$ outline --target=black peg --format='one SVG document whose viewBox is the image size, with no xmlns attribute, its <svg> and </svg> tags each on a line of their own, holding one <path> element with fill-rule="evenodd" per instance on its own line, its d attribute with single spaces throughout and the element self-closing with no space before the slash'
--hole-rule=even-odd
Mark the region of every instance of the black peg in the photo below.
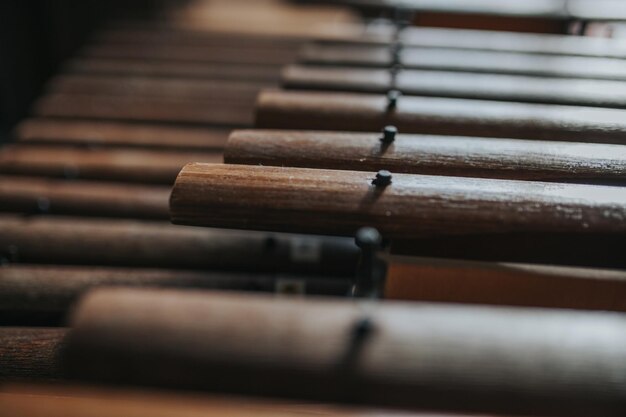
<svg viewBox="0 0 626 417">
<path fill-rule="evenodd" d="M 387 111 L 392 110 L 396 108 L 398 99 L 401 95 L 401 92 L 397 90 L 391 90 L 387 92 Z"/>
<path fill-rule="evenodd" d="M 371 333 L 374 327 L 373 323 L 371 319 L 367 317 L 359 318 L 354 324 L 353 331 L 353 339 L 361 340 L 367 336 Z"/>
<path fill-rule="evenodd" d="M 390 126 L 385 126 L 382 131 L 383 135 L 380 139 L 382 143 L 387 144 L 393 143 L 395 139 L 398 132 L 397 128 L 392 125 L 388 125 Z"/>
<path fill-rule="evenodd" d="M 353 297 L 364 297 L 376 299 L 381 297 L 386 271 L 386 266 L 384 262 L 377 258 L 376 254 L 382 248 L 383 240 L 382 236 L 375 228 L 369 227 L 364 227 L 357 230 L 355 237 L 355 243 L 361 249 L 361 254 L 357 268 L 357 271 L 350 294 Z M 355 330 L 359 334 L 367 333 L 370 329 L 370 323 L 361 323 Z"/>
<path fill-rule="evenodd" d="M 376 175 L 375 179 L 372 182 L 373 185 L 382 187 L 387 186 L 392 183 L 392 175 L 389 171 L 385 170 L 380 170 Z"/>
</svg>

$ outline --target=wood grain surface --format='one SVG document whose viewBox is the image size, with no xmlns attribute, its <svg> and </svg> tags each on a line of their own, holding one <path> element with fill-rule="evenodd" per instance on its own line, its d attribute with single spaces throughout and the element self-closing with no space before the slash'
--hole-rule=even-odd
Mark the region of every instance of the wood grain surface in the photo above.
<svg viewBox="0 0 626 417">
<path fill-rule="evenodd" d="M 232 48 L 228 45 L 177 45 L 156 43 L 142 44 L 113 44 L 92 44 L 82 49 L 78 56 L 87 58 L 126 59 L 159 60 L 168 60 L 174 62 L 192 62 L 252 65 L 259 64 L 270 64 L 280 66 L 294 60 L 297 52 L 291 49 L 270 48 L 260 49 L 253 45 L 248 47 Z"/>
<path fill-rule="evenodd" d="M 204 395 L 176 392 L 120 389 L 70 385 L 5 385 L 0 392 L 0 416 L 42 417 L 222 417 L 227 415 L 234 417 L 300 417 L 305 416 L 338 417 L 469 417 L 469 416 L 412 412 L 396 410 L 357 408 L 336 405 L 282 401 L 230 396 Z"/>
<path fill-rule="evenodd" d="M 0 212 L 15 212 L 29 215 L 36 214 L 71 214 L 83 216 L 117 217 L 143 219 L 168 219 L 168 200 L 170 193 L 170 187 L 161 185 L 131 184 L 107 182 L 83 181 L 71 181 L 38 177 L 21 177 L 0 175 Z"/>
<path fill-rule="evenodd" d="M 184 167 L 176 181 L 170 200 L 172 222 L 206 226 L 353 235 L 360 226 L 376 227 L 387 238 L 413 238 L 437 235 L 494 234 L 521 232 L 599 233 L 622 236 L 626 231 L 626 189 L 614 187 L 454 177 L 394 174 L 390 186 L 378 187 L 371 184 L 376 172 L 366 172 L 280 167 L 192 163 Z"/>
<path fill-rule="evenodd" d="M 545 77 L 446 71 L 410 70 L 399 70 L 394 77 L 387 69 L 366 69 L 330 66 L 313 66 L 293 65 L 286 68 L 283 73 L 283 85 L 290 89 L 304 89 L 379 93 L 383 94 L 392 89 L 396 89 L 407 95 L 463 98 L 538 103 L 577 105 L 599 107 L 626 108 L 626 87 L 619 81 Z"/>
<path fill-rule="evenodd" d="M 257 104 L 256 126 L 260 128 L 362 131 L 379 131 L 386 125 L 396 125 L 400 132 L 489 137 L 495 137 L 626 144 L 626 110 L 539 104 L 428 97 L 404 96 L 399 98 L 395 109 L 387 110 L 387 99 L 385 95 L 349 93 L 295 91 L 270 91 L 261 92 Z"/>
<path fill-rule="evenodd" d="M 622 377 L 626 372 L 626 321 L 621 314 L 609 313 L 441 305 L 370 301 L 348 303 L 321 299 L 276 299 L 271 296 L 155 290 L 103 289 L 90 293 L 78 307 L 65 356 L 70 374 L 84 379 L 204 389 L 339 402 L 492 413 L 531 414 L 559 416 L 622 416 L 626 406 L 626 386 Z"/>
<path fill-rule="evenodd" d="M 206 125 L 241 126 L 252 126 L 254 119 L 254 102 L 247 103 L 241 102 L 231 102 L 218 99 L 194 100 L 174 98 L 161 98 L 97 95 L 75 94 L 48 94 L 35 101 L 34 110 L 35 115 L 46 117 L 63 117 L 75 119 L 82 118 L 96 120 L 104 119 L 128 121 L 178 123 L 190 123 Z"/>
<path fill-rule="evenodd" d="M 388 144 L 381 142 L 382 133 L 363 133 L 267 130 L 237 130 L 230 135 L 224 155 L 224 162 L 231 164 L 240 164 L 373 171 L 384 169 L 400 173 L 568 182 L 626 183 L 626 146 L 617 145 L 535 141 L 494 138 L 483 138 L 397 134 L 394 141 Z"/>
<path fill-rule="evenodd" d="M 626 80 L 626 64 L 622 59 L 598 57 L 537 54 L 500 51 L 419 47 L 411 47 L 401 50 L 398 62 L 403 68 L 416 69 L 441 70 L 544 76 L 591 79 Z M 389 48 L 385 46 L 324 45 L 310 44 L 303 48 L 298 58 L 300 62 L 309 64 L 342 65 L 361 67 L 389 67 L 394 64 L 393 56 Z"/>
<path fill-rule="evenodd" d="M 58 75 L 47 83 L 47 90 L 52 93 L 61 94 L 77 94 L 134 97 L 144 97 L 198 100 L 220 100 L 224 102 L 241 103 L 254 102 L 257 95 L 262 88 L 272 86 L 276 83 L 243 81 L 217 80 L 205 80 L 178 78 L 161 78 L 121 75 L 88 75 Z"/>
<path fill-rule="evenodd" d="M 291 288 L 300 287 L 305 294 L 318 294 L 344 296 L 348 293 L 350 280 L 346 278 L 334 277 L 257 273 L 241 273 L 214 271 L 196 271 L 146 268 L 67 266 L 52 265 L 10 264 L 0 268 L 0 314 L 28 314 L 33 313 L 42 316 L 53 314 L 66 314 L 78 299 L 89 290 L 98 287 L 164 287 L 188 289 L 217 289 L 222 290 L 281 293 Z"/>
<path fill-rule="evenodd" d="M 422 301 L 555 308 L 617 311 L 626 312 L 626 271 L 601 269 L 561 267 L 523 264 L 487 263 L 407 257 L 392 257 L 387 259 L 388 271 L 385 283 L 385 298 L 395 300 L 411 300 Z"/>
<path fill-rule="evenodd" d="M 63 72 L 73 74 L 100 74 L 169 77 L 203 79 L 250 80 L 262 82 L 278 82 L 280 78 L 280 67 L 270 64 L 256 64 L 252 66 L 245 64 L 200 63 L 192 62 L 174 62 L 162 60 L 122 59 L 113 58 L 109 59 L 101 58 L 75 58 L 70 60 L 63 65 Z"/>
<path fill-rule="evenodd" d="M 98 265 L 159 268 L 228 270 L 262 272 L 282 272 L 336 276 L 353 276 L 358 255 L 358 250 L 351 239 L 326 238 L 307 236 L 243 232 L 174 226 L 165 222 L 107 219 L 91 219 L 75 217 L 30 217 L 2 215 L 0 219 L 0 248 L 5 262 L 20 263 Z"/>
<path fill-rule="evenodd" d="M 229 133 L 229 129 L 189 127 L 180 127 L 152 124 L 121 123 L 101 121 L 91 121 L 33 118 L 22 120 L 15 128 L 13 134 L 15 140 L 21 143 L 36 144 L 65 145 L 77 145 L 91 147 L 123 147 L 161 149 L 172 151 L 211 151 L 223 149 Z"/>
<path fill-rule="evenodd" d="M 0 147 L 0 173 L 13 175 L 42 176 L 75 179 L 105 180 L 168 185 L 172 184 L 181 168 L 188 162 L 222 162 L 223 157 L 221 151 L 187 151 L 140 149 L 100 148 L 80 148 L 72 146 L 63 146 L 11 144 Z"/>
<path fill-rule="evenodd" d="M 64 347 L 64 343 L 68 330 L 64 328 L 9 327 L 0 327 L 0 382 L 18 381 L 22 380 L 35 381 L 45 381 L 62 379 L 64 375 L 61 363 L 61 351 Z"/>
<path fill-rule="evenodd" d="M 239 32 L 225 33 L 207 30 L 203 31 L 179 29 L 165 26 L 156 26 L 148 27 L 135 24 L 125 27 L 113 27 L 103 28 L 94 34 L 92 38 L 95 44 L 138 44 L 142 45 L 154 43 L 176 45 L 198 45 L 206 47 L 226 46 L 233 49 L 254 47 L 260 50 L 293 50 L 299 47 L 304 38 L 280 36 L 271 36 L 263 34 L 252 35 Z"/>
</svg>

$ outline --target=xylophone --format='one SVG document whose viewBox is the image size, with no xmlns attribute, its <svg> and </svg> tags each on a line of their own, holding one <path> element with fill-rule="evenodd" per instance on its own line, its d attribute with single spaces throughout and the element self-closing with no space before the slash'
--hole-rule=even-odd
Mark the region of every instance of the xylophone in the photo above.
<svg viewBox="0 0 626 417">
<path fill-rule="evenodd" d="M 626 72 L 626 44 L 618 37 L 626 9 L 615 1 L 369 1 L 198 0 L 156 3 L 144 17 L 120 16 L 94 31 L 87 43 L 60 66 L 0 154 L 0 416 L 198 416 L 216 415 L 441 416 L 623 417 L 626 413 Z"/>
</svg>

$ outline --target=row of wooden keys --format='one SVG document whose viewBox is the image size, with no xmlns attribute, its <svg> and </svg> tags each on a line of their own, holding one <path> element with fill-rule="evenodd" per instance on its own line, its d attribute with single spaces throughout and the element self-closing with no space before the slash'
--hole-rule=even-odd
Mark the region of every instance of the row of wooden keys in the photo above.
<svg viewBox="0 0 626 417">
<path fill-rule="evenodd" d="M 31 117 L 15 127 L 15 141 L 0 148 L 0 376 L 0 416 L 84 416 L 329 415 L 483 416 L 625 416 L 626 412 L 626 92 L 626 43 L 618 39 L 407 26 L 405 22 L 363 21 L 345 8 L 295 5 L 272 0 L 258 2 L 193 1 L 151 21 L 117 22 L 102 30 L 50 80 Z M 267 25 L 251 28 L 252 14 Z"/>
</svg>

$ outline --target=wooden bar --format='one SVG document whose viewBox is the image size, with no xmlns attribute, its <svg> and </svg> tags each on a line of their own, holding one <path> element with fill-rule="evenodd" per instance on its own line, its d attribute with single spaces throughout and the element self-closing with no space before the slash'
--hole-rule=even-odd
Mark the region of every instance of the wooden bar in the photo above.
<svg viewBox="0 0 626 417">
<path fill-rule="evenodd" d="M 34 109 L 35 116 L 56 117 L 120 120 L 127 121 L 183 123 L 192 123 L 205 125 L 250 126 L 254 123 L 254 103 L 234 103 L 226 101 L 207 99 L 206 101 L 194 100 L 114 96 L 100 96 L 76 94 L 49 94 L 37 100 Z"/>
<path fill-rule="evenodd" d="M 91 289 L 98 287 L 139 287 L 197 289 L 208 289 L 289 294 L 290 289 L 295 294 L 311 294 L 341 296 L 348 294 L 350 280 L 346 278 L 334 277 L 291 275 L 287 274 L 249 273 L 142 268 L 44 265 L 10 264 L 0 268 L 0 317 L 11 316 L 35 316 L 35 320 L 58 316 L 62 319 L 79 298 Z"/>
<path fill-rule="evenodd" d="M 625 110 L 522 103 L 427 97 L 405 96 L 399 98 L 394 109 L 388 109 L 387 96 L 366 94 L 295 91 L 263 91 L 259 97 L 257 105 L 256 127 L 263 128 L 308 130 L 380 131 L 384 125 L 395 125 L 402 133 L 416 133 L 492 137 L 626 144 L 626 114 Z"/>
<path fill-rule="evenodd" d="M 626 63 L 623 59 L 523 53 L 499 51 L 418 47 L 403 48 L 399 53 L 397 63 L 407 69 L 440 70 L 538 76 L 614 80 L 621 81 L 626 80 Z M 299 57 L 300 63 L 340 66 L 371 67 L 391 67 L 394 63 L 394 56 L 390 48 L 384 46 L 322 45 L 311 44 L 303 48 Z"/>
<path fill-rule="evenodd" d="M 300 417 L 304 415 L 313 415 L 321 417 L 373 417 L 382 415 L 392 417 L 470 417 L 461 415 L 439 414 L 360 408 L 326 404 L 299 403 L 284 401 L 255 399 L 243 397 L 204 395 L 176 392 L 133 390 L 115 388 L 44 385 L 37 386 L 11 385 L 3 387 L 0 393 L 0 406 L 7 416 L 34 417 L 101 417 L 105 416 L 126 417 L 220 417 L 226 416 L 239 417 Z"/>
<path fill-rule="evenodd" d="M 163 45 L 159 43 L 152 43 L 143 45 L 97 44 L 89 45 L 80 52 L 79 56 L 84 58 L 129 59 L 164 60 L 174 62 L 187 62 L 255 65 L 256 64 L 270 64 L 278 67 L 294 60 L 297 54 L 295 50 L 266 49 L 260 50 L 253 46 L 249 47 L 233 48 L 224 45 L 212 46 L 188 45 Z"/>
<path fill-rule="evenodd" d="M 436 0 L 341 0 L 340 3 L 354 7 L 391 9 L 400 8 L 420 13 L 438 13 L 452 17 L 457 14 L 464 15 L 479 15 L 501 17 L 526 18 L 542 18 L 558 20 L 570 20 L 574 19 L 593 20 L 626 20 L 626 7 L 620 2 L 609 0 L 596 0 L 592 1 L 584 0 L 527 0 L 523 2 L 512 0 L 451 0 L 444 2 Z"/>
<path fill-rule="evenodd" d="M 106 219 L 90 219 L 74 217 L 30 217 L 2 215 L 0 219 L 0 247 L 4 261 L 18 263 L 96 265 L 180 269 L 199 269 L 296 273 L 335 276 L 353 276 L 358 255 L 358 250 L 351 239 L 326 238 L 306 236 L 243 232 L 174 226 L 165 222 Z"/>
<path fill-rule="evenodd" d="M 187 163 L 196 161 L 220 163 L 223 158 L 220 151 L 207 152 L 193 151 L 184 152 L 169 150 L 101 148 L 79 148 L 71 146 L 33 145 L 11 144 L 0 148 L 0 173 L 12 175 L 43 176 L 77 179 L 104 180 L 171 185 L 182 167 Z"/>
<path fill-rule="evenodd" d="M 555 55 L 592 56 L 610 58 L 626 58 L 626 43 L 618 40 L 581 36 L 542 34 L 529 34 L 510 32 L 416 27 L 410 27 L 402 31 L 399 36 L 399 40 L 404 46 L 409 47 L 415 46 L 424 47 L 462 49 L 470 49 Z M 385 41 L 385 38 L 376 39 L 373 35 L 371 39 L 380 42 Z M 348 39 L 344 40 L 349 43 Z M 355 42 L 359 41 L 355 38 Z"/>
<path fill-rule="evenodd" d="M 626 320 L 619 314 L 507 308 L 395 303 L 369 301 L 348 303 L 321 299 L 293 300 L 254 295 L 156 290 L 101 289 L 89 294 L 78 307 L 65 356 L 69 374 L 82 379 L 235 392 L 247 394 L 434 410 L 573 417 L 596 415 L 621 417 L 625 408 L 626 386 L 620 376 L 626 373 Z"/>
<path fill-rule="evenodd" d="M 224 155 L 224 161 L 229 164 L 237 164 L 373 171 L 384 169 L 399 173 L 567 182 L 588 182 L 610 184 L 626 184 L 626 149 L 620 145 L 593 144 L 464 137 L 397 134 L 391 143 L 382 142 L 382 133 L 360 133 L 258 130 L 237 130 L 230 135 Z"/>
<path fill-rule="evenodd" d="M 622 81 L 570 79 L 462 72 L 444 71 L 400 70 L 393 76 L 389 71 L 382 69 L 358 69 L 346 67 L 329 67 L 292 65 L 283 70 L 283 86 L 290 89 L 346 91 L 385 94 L 388 90 L 396 89 L 407 95 L 463 98 L 521 102 L 575 105 L 616 108 L 626 108 L 626 88 Z"/>
<path fill-rule="evenodd" d="M 0 382 L 27 380 L 39 380 L 48 381 L 62 379 L 64 374 L 61 362 L 61 351 L 64 347 L 64 341 L 68 333 L 67 329 L 61 328 L 8 327 L 0 327 Z"/>
<path fill-rule="evenodd" d="M 198 100 L 215 100 L 230 101 L 234 103 L 243 102 L 253 102 L 260 90 L 264 87 L 270 87 L 274 83 L 218 80 L 191 80 L 180 78 L 170 78 L 164 79 L 147 77 L 127 76 L 77 75 L 61 75 L 54 78 L 48 83 L 47 90 L 55 94 L 78 94 L 102 96 L 114 96 L 145 97 Z"/>
<path fill-rule="evenodd" d="M 384 290 L 385 298 L 393 300 L 403 300 L 473 304 L 611 311 L 626 312 L 626 271 L 602 269 L 580 268 L 504 263 L 488 263 L 421 258 L 392 256 L 386 260 L 388 267 Z"/>
<path fill-rule="evenodd" d="M 155 60 L 125 59 L 94 59 L 74 58 L 66 63 L 63 68 L 64 73 L 128 75 L 160 77 L 177 77 L 201 79 L 249 80 L 263 82 L 278 82 L 280 69 L 274 65 L 256 64 L 252 66 L 245 64 L 232 64 L 180 62 L 174 62 Z"/>
<path fill-rule="evenodd" d="M 177 179 L 170 200 L 171 219 L 176 223 L 206 226 L 353 235 L 359 227 L 367 225 L 378 228 L 383 235 L 390 238 L 414 238 L 436 235 L 460 235 L 480 233 L 555 232 L 626 234 L 626 189 L 614 187 L 454 177 L 396 174 L 388 186 L 372 185 L 376 172 L 367 172 L 239 165 L 190 163 L 182 170 Z"/>
<path fill-rule="evenodd" d="M 32 118 L 21 121 L 16 127 L 13 133 L 14 139 L 21 144 L 74 145 L 93 147 L 121 147 L 161 149 L 171 151 L 214 151 L 223 149 L 229 134 L 230 130 L 215 128 L 179 127 L 151 124 L 122 123 L 99 121 L 66 120 L 37 118 Z"/>
<path fill-rule="evenodd" d="M 26 214 L 56 214 L 147 219 L 168 219 L 168 200 L 170 193 L 170 187 L 165 186 L 83 181 L 72 181 L 34 177 L 20 177 L 0 175 L 0 211 L 16 212 Z"/>
<path fill-rule="evenodd" d="M 299 47 L 306 38 L 279 36 L 272 36 L 264 34 L 247 34 L 235 31 L 228 33 L 206 30 L 189 30 L 182 28 L 146 27 L 135 24 L 127 27 L 109 27 L 98 31 L 92 38 L 95 43 L 100 44 L 106 43 L 137 44 L 164 43 L 209 46 L 227 46 L 232 48 L 247 47 L 254 47 L 259 49 L 292 50 Z"/>
</svg>

